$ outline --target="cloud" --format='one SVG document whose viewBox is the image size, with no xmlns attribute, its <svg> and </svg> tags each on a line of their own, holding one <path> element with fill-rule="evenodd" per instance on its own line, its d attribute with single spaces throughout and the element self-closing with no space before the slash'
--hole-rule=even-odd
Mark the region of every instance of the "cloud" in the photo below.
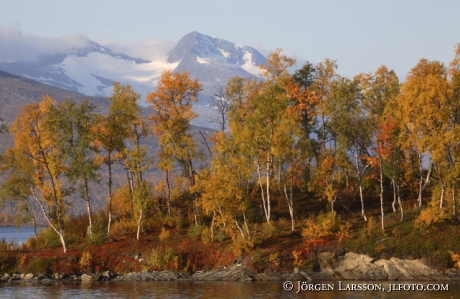
<svg viewBox="0 0 460 299">
<path fill-rule="evenodd" d="M 275 51 L 274 50 L 267 46 L 262 44 L 263 43 L 258 42 L 248 43 L 247 45 L 254 48 L 260 52 L 260 53 L 266 57 L 271 53 Z"/>
<path fill-rule="evenodd" d="M 57 38 L 50 38 L 24 34 L 21 30 L 4 26 L 0 24 L 0 61 L 5 61 L 9 62 L 21 60 L 22 61 L 32 61 L 42 54 L 57 53 L 64 53 L 75 47 L 83 47 L 89 43 L 89 39 L 82 34 L 76 34 L 68 35 Z"/>
<path fill-rule="evenodd" d="M 100 44 L 110 49 L 116 53 L 123 53 L 130 56 L 147 60 L 151 61 L 160 60 L 164 59 L 167 55 L 174 47 L 178 42 L 161 39 L 145 39 L 147 40 L 129 41 L 100 41 Z"/>
</svg>

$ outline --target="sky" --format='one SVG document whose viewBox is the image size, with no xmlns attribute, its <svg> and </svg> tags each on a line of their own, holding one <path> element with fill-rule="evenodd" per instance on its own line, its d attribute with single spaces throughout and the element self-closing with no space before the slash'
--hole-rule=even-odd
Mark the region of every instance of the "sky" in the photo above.
<svg viewBox="0 0 460 299">
<path fill-rule="evenodd" d="M 455 46 L 460 42 L 460 1 L 456 0 L 346 0 L 284 0 L 171 0 L 167 1 L 137 0 L 71 0 L 2 0 L 0 12 L 0 55 L 12 54 L 32 55 L 22 48 L 24 44 L 31 44 L 30 40 L 35 40 L 35 50 L 56 46 L 56 38 L 71 40 L 83 35 L 97 42 L 105 44 L 115 43 L 131 47 L 131 52 L 149 51 L 161 41 L 168 41 L 171 46 L 190 31 L 197 31 L 204 34 L 255 47 L 265 54 L 280 48 L 287 54 L 300 60 L 317 63 L 327 58 L 337 60 L 339 74 L 349 77 L 365 72 L 374 72 L 381 64 L 395 70 L 402 81 L 410 70 L 422 58 L 441 61 L 447 65 L 454 57 Z M 17 42 L 8 47 L 2 46 L 11 40 Z"/>
</svg>

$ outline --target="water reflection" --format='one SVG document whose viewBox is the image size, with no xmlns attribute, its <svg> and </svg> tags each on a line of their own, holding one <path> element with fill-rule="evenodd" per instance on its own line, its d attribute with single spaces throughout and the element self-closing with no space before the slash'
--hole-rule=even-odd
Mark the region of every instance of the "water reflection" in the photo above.
<svg viewBox="0 0 460 299">
<path fill-rule="evenodd" d="M 4 284 L 0 285 L 0 298 L 48 298 L 52 299 L 65 298 L 127 298 L 131 299 L 146 298 L 177 299 L 181 298 L 202 299 L 215 298 L 219 299 L 242 298 L 310 298 L 324 299 L 339 298 L 345 299 L 358 298 L 406 298 L 410 299 L 423 298 L 431 298 L 448 299 L 455 298 L 460 292 L 460 282 L 446 282 L 449 286 L 449 291 L 430 292 L 414 291 L 392 292 L 361 292 L 339 291 L 337 283 L 332 283 L 336 286 L 334 291 L 323 291 L 319 292 L 307 291 L 296 293 L 297 288 L 291 292 L 283 291 L 283 282 L 198 282 L 176 281 L 174 282 L 114 282 L 92 283 L 60 283 L 40 284 L 24 283 Z M 383 282 L 384 289 L 388 290 L 388 283 Z"/>
</svg>

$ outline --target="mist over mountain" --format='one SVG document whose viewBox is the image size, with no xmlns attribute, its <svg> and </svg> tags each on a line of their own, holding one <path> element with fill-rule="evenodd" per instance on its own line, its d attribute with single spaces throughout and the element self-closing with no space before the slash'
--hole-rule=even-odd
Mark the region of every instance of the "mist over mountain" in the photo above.
<svg viewBox="0 0 460 299">
<path fill-rule="evenodd" d="M 231 77 L 237 76 L 256 78 L 259 74 L 258 66 L 266 62 L 266 58 L 258 51 L 251 47 L 212 37 L 194 31 L 186 35 L 172 48 L 172 42 L 158 40 L 149 45 L 153 55 L 147 55 L 146 50 L 128 51 L 132 53 L 139 53 L 143 58 L 136 57 L 120 51 L 130 48 L 126 43 L 118 45 L 114 42 L 102 45 L 82 35 L 72 35 L 56 39 L 42 38 L 25 35 L 16 29 L 6 33 L 4 28 L 0 28 L 0 50 L 4 51 L 0 56 L 0 70 L 31 79 L 44 84 L 89 96 L 110 96 L 113 82 L 118 81 L 124 84 L 129 84 L 142 95 L 144 101 L 148 93 L 155 91 L 158 80 L 164 70 L 183 72 L 187 70 L 193 78 L 198 78 L 203 87 L 199 102 L 193 107 L 200 117 L 193 123 L 200 126 L 210 127 L 209 120 L 214 112 L 210 99 Z"/>
</svg>

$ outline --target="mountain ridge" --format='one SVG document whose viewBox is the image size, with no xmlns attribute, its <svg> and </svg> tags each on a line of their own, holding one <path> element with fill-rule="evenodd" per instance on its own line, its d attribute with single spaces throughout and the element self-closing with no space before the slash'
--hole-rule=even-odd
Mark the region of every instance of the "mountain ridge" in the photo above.
<svg viewBox="0 0 460 299">
<path fill-rule="evenodd" d="M 223 87 L 230 78 L 238 76 L 254 79 L 258 77 L 258 66 L 266 62 L 266 58 L 254 48 L 192 31 L 181 38 L 165 57 L 150 61 L 114 51 L 86 37 L 82 36 L 75 41 L 73 46 L 61 51 L 50 51 L 42 53 L 32 60 L 0 61 L 0 70 L 16 75 L 28 78 L 41 83 L 88 96 L 107 97 L 111 95 L 113 82 L 117 81 L 126 84 L 130 84 L 141 96 L 143 100 L 142 105 L 147 106 L 145 100 L 148 93 L 155 91 L 159 79 L 163 71 L 168 70 L 175 72 L 181 72 L 188 71 L 191 77 L 199 80 L 203 87 L 198 103 L 193 106 L 199 117 L 193 124 L 204 127 L 211 127 L 210 120 L 216 110 L 210 106 L 212 97 L 219 88 Z"/>
</svg>

